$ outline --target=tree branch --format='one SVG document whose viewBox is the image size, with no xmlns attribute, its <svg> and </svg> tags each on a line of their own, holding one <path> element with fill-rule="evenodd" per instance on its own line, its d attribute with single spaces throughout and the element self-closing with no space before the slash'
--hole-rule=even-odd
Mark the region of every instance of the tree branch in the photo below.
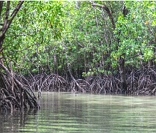
<svg viewBox="0 0 156 133">
<path fill-rule="evenodd" d="M 107 13 L 112 24 L 113 29 L 115 29 L 115 24 L 113 16 L 111 11 L 105 4 L 103 5 L 92 2 L 91 1 L 92 5 L 92 6 L 96 6 L 104 9 Z"/>
<path fill-rule="evenodd" d="M 23 1 L 19 1 L 19 2 L 12 13 L 11 16 L 10 20 L 7 20 L 7 24 L 6 25 L 4 21 L 4 25 L 2 25 L 6 27 L 2 30 L 2 35 L 1 33 L 0 38 L 2 38 L 10 26 L 12 22 L 12 21 L 18 12 L 22 5 L 24 1 L 22 0 Z M 8 8 L 9 4 L 7 1 L 7 6 Z M 6 10 L 6 14 L 7 16 L 7 12 Z M 6 21 L 6 20 L 5 19 L 5 21 Z"/>
<path fill-rule="evenodd" d="M 0 1 L 0 19 L 1 21 L 1 16 L 3 4 L 4 1 Z"/>
<path fill-rule="evenodd" d="M 10 1 L 7 1 L 6 10 L 5 14 L 4 23 L 2 29 L 2 31 L 6 29 L 7 27 L 8 20 L 10 7 Z"/>
</svg>

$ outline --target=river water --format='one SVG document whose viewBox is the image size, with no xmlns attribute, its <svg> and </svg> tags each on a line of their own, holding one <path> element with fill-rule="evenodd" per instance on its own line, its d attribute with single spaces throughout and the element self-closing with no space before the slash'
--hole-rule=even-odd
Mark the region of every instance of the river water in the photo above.
<svg viewBox="0 0 156 133">
<path fill-rule="evenodd" d="M 47 92 L 43 92 L 42 97 L 40 101 L 41 109 L 37 111 L 33 110 L 24 113 L 14 112 L 9 115 L 0 115 L 0 133 L 150 133 L 156 133 L 156 97 L 140 96 L 120 96 L 104 95 L 82 94 L 60 93 Z"/>
</svg>

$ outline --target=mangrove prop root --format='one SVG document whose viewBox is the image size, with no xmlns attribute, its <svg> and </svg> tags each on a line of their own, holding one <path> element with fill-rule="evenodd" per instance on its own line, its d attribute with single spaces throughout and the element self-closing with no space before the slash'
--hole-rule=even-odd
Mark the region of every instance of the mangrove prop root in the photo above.
<svg viewBox="0 0 156 133">
<path fill-rule="evenodd" d="M 127 90 L 123 90 L 120 79 L 120 74 L 112 75 L 93 76 L 89 76 L 84 79 L 77 79 L 73 78 L 72 81 L 68 81 L 64 78 L 56 74 L 50 73 L 52 74 L 45 74 L 45 73 L 34 75 L 30 74 L 31 76 L 25 81 L 29 81 L 29 85 L 31 89 L 39 92 L 44 91 L 62 91 L 66 92 L 70 91 L 76 93 L 74 92 L 86 93 L 105 94 L 118 94 L 137 95 L 156 95 L 156 80 L 155 82 L 156 76 L 156 70 L 155 70 L 151 68 L 143 68 L 139 69 L 134 69 L 131 71 L 127 71 L 126 76 Z"/>
<path fill-rule="evenodd" d="M 77 92 L 84 93 L 107 94 L 116 94 L 139 95 L 156 95 L 156 70 L 152 68 L 148 68 L 134 69 L 131 71 L 127 71 L 126 76 L 127 90 L 123 90 L 120 79 L 120 74 L 111 75 L 93 76 L 89 76 L 84 79 L 76 79 L 73 77 L 72 81 L 68 81 L 64 78 L 63 77 L 56 74 L 51 73 L 49 74 L 43 73 L 34 75 L 30 73 L 30 75 L 26 77 L 23 76 L 19 74 L 17 74 L 12 71 L 8 69 L 2 64 L 0 64 L 2 71 L 1 69 L 0 78 L 0 110 L 3 110 L 5 113 L 8 110 L 20 109 L 37 108 L 39 107 L 36 96 L 34 95 L 34 91 L 38 91 L 38 98 L 40 98 L 41 92 L 44 91 L 57 91 L 72 92 L 76 93 Z"/>
<path fill-rule="evenodd" d="M 31 89 L 29 84 L 27 84 L 26 79 L 22 78 L 23 77 L 19 75 L 14 73 L 12 70 L 10 70 L 7 68 L 2 64 L 0 64 L 1 71 L 0 76 L 0 111 L 10 110 L 11 111 L 19 109 L 21 110 L 33 108 L 39 108 L 39 104 L 37 102 L 36 98 Z M 23 82 L 24 81 L 26 82 Z"/>
</svg>

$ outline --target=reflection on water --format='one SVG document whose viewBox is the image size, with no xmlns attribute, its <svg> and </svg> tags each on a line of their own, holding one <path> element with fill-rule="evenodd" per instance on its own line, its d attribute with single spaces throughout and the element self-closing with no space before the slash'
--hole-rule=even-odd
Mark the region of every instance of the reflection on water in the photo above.
<svg viewBox="0 0 156 133">
<path fill-rule="evenodd" d="M 23 114 L 15 112 L 11 115 L 0 115 L 1 122 L 0 123 L 0 133 L 19 133 L 23 132 L 28 133 L 85 133 L 96 133 L 94 132 L 103 133 L 141 133 L 156 132 L 156 106 L 155 97 L 150 97 L 144 96 L 146 97 L 116 96 L 102 95 L 80 94 L 77 95 L 68 93 L 51 93 L 53 92 L 48 93 L 44 92 L 40 101 L 41 105 L 41 110 L 37 111 L 32 110 Z"/>
</svg>

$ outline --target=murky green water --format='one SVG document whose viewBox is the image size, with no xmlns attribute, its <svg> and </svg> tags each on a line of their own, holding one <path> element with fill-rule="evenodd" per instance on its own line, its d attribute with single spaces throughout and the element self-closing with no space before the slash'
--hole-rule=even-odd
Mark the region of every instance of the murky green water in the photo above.
<svg viewBox="0 0 156 133">
<path fill-rule="evenodd" d="M 40 101 L 41 105 L 41 110 L 37 111 L 32 110 L 24 114 L 19 114 L 15 112 L 11 115 L 0 115 L 0 133 L 51 133 L 108 133 L 156 133 L 156 97 L 149 97 L 145 96 L 140 97 L 122 96 L 114 96 L 83 94 L 78 94 L 78 95 L 67 93 L 48 93 L 44 92 Z"/>
</svg>

